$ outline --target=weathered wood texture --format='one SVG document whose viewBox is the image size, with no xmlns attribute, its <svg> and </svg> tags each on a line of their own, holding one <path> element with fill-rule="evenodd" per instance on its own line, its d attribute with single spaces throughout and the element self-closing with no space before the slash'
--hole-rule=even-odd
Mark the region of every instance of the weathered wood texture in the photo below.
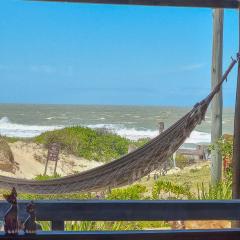
<svg viewBox="0 0 240 240">
<path fill-rule="evenodd" d="M 61 221 L 74 220 L 112 221 L 117 220 L 133 221 L 138 220 L 211 220 L 236 220 L 240 219 L 240 200 L 224 201 L 165 201 L 117 201 L 95 200 L 84 200 L 82 201 L 35 201 L 36 211 L 36 216 L 37 220 L 50 221 L 55 221 L 56 225 L 62 225 Z M 19 206 L 19 212 L 20 218 L 25 218 L 26 214 L 25 210 L 27 202 L 25 201 L 20 201 Z M 0 220 L 4 215 L 4 213 L 8 207 L 8 204 L 4 202 L 0 202 Z"/>
<path fill-rule="evenodd" d="M 233 199 L 239 199 L 240 197 L 240 150 L 239 152 L 240 146 L 240 96 L 240 62 L 238 62 L 238 69 L 237 82 L 236 95 L 235 110 L 234 125 L 234 129 L 233 150 L 233 174 L 232 195 Z M 232 223 L 232 227 L 240 227 L 240 221 L 235 221 L 233 222 Z M 240 50 L 240 10 L 239 12 L 239 52 Z"/>
<path fill-rule="evenodd" d="M 240 1 L 238 0 L 36 0 L 34 1 L 39 1 L 60 2 L 64 2 L 85 3 L 90 3 L 111 4 L 115 4 L 134 5 L 138 5 L 159 6 L 166 6 L 187 7 L 198 7 L 219 8 L 240 8 Z"/>
<path fill-rule="evenodd" d="M 88 200 L 86 201 L 36 201 L 37 215 L 37 220 L 51 220 L 53 229 L 64 229 L 64 220 L 130 220 L 160 220 L 211 219 L 235 219 L 239 219 L 240 213 L 240 200 L 224 201 L 114 201 Z M 240 229 L 223 229 L 221 230 L 193 230 L 173 231 L 169 230 L 159 231 L 148 231 L 102 232 L 67 232 L 61 231 L 39 232 L 35 235 L 28 235 L 20 234 L 17 236 L 9 236 L 0 231 L 0 240 L 24 240 L 47 240 L 82 240 L 147 240 L 203 240 L 230 240 L 240 240 Z M 20 216 L 24 217 L 24 210 L 27 203 L 25 200 L 19 203 L 20 212 Z M 0 202 L 0 219 L 3 215 L 7 207 L 6 202 Z"/>
<path fill-rule="evenodd" d="M 212 58 L 211 81 L 212 90 L 220 82 L 222 78 L 223 46 L 223 27 L 224 9 L 213 9 L 213 39 Z M 212 121 L 211 128 L 211 143 L 216 145 L 216 141 L 222 136 L 222 110 L 223 106 L 222 93 L 222 88 L 214 97 L 211 104 L 212 112 L 211 117 Z M 222 157 L 217 147 L 216 146 L 215 150 L 211 151 L 211 178 L 212 184 L 217 184 L 221 180 L 222 170 Z"/>
<path fill-rule="evenodd" d="M 25 235 L 21 234 L 12 238 L 0 232 L 0 240 L 8 240 L 12 239 L 17 240 L 50 240 L 108 240 L 194 240 L 228 240 L 239 240 L 240 236 L 240 229 L 226 229 L 224 230 L 192 230 L 172 231 L 168 230 L 160 231 L 138 231 L 116 232 L 55 232 L 40 232 L 35 235 Z"/>
<path fill-rule="evenodd" d="M 239 199 L 240 197 L 240 133 L 240 84 L 240 62 L 238 62 L 238 72 L 237 81 L 236 98 L 235 109 L 234 128 L 234 136 L 233 143 L 234 141 L 233 148 L 233 184 L 232 188 L 233 196 L 234 199 Z M 240 10 L 239 12 L 239 40 L 240 38 Z M 240 50 L 240 39 L 239 41 L 239 52 Z"/>
</svg>

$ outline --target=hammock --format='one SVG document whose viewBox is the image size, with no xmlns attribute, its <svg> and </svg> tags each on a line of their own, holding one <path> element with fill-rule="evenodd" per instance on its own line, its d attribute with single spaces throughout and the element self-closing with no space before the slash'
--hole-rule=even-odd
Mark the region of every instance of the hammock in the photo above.
<svg viewBox="0 0 240 240">
<path fill-rule="evenodd" d="M 10 177 L 0 176 L 0 189 L 10 189 L 14 186 L 18 192 L 24 192 L 42 194 L 54 194 L 76 192 L 87 192 L 103 190 L 109 188 L 117 187 L 130 184 L 148 174 L 159 167 L 159 165 L 165 162 L 184 142 L 196 126 L 204 120 L 205 114 L 210 103 L 216 93 L 218 93 L 221 88 L 222 83 L 227 79 L 228 75 L 236 63 L 239 59 L 237 56 L 237 60 L 232 59 L 232 61 L 221 80 L 214 89 L 205 99 L 198 103 L 184 116 L 169 128 L 155 138 L 150 141 L 142 147 L 116 160 L 109 163 L 81 173 L 57 179 L 40 181 L 12 178 Z"/>
</svg>

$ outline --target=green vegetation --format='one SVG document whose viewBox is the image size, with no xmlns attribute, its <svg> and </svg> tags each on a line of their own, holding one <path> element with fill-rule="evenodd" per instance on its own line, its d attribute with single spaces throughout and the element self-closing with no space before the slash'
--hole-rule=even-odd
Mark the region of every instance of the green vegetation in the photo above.
<svg viewBox="0 0 240 240">
<path fill-rule="evenodd" d="M 47 148 L 51 143 L 56 142 L 60 143 L 62 150 L 68 153 L 76 156 L 85 158 L 90 160 L 94 160 L 104 162 L 108 162 L 118 158 L 127 153 L 129 145 L 131 145 L 137 148 L 140 147 L 149 141 L 149 139 L 141 139 L 137 141 L 131 141 L 127 139 L 112 133 L 105 129 L 99 129 L 95 130 L 85 127 L 76 126 L 72 127 L 67 127 L 63 129 L 51 131 L 46 132 L 34 138 L 27 138 L 29 139 L 10 137 L 1 137 L 9 143 L 13 143 L 19 141 L 30 142 L 34 142 L 38 144 L 43 144 Z"/>
<path fill-rule="evenodd" d="M 176 166 L 180 168 L 180 169 L 184 169 L 182 168 L 189 166 L 190 164 L 189 158 L 185 157 L 184 155 L 178 154 L 176 156 Z"/>
<path fill-rule="evenodd" d="M 22 141 L 27 141 L 27 139 L 26 139 L 15 137 L 0 136 L 0 138 L 4 139 L 5 141 L 9 143 L 13 143 L 21 140 Z"/>
<path fill-rule="evenodd" d="M 174 174 L 162 176 L 159 176 L 158 181 L 169 182 L 173 184 L 177 184 L 181 186 L 183 186 L 187 188 L 192 192 L 197 192 L 197 186 L 202 184 L 203 182 L 204 186 L 208 186 L 208 185 L 210 181 L 210 169 L 209 167 L 206 163 L 205 165 L 199 166 L 199 168 L 188 169 L 184 169 L 179 172 L 177 172 Z M 148 180 L 150 181 L 145 181 L 144 183 L 147 187 L 148 190 L 151 191 L 152 187 L 155 183 L 156 182 L 152 179 Z"/>
<path fill-rule="evenodd" d="M 42 134 L 34 139 L 35 142 L 43 144 L 46 146 L 53 142 L 59 142 L 64 150 L 74 155 L 88 159 L 107 162 L 117 158 L 127 153 L 129 141 L 126 139 L 114 134 L 108 132 L 103 130 L 96 131 L 89 128 L 79 127 L 69 127 L 59 130 L 46 132 Z"/>
<path fill-rule="evenodd" d="M 95 130 L 88 128 L 76 126 L 77 127 L 70 127 L 59 130 L 52 131 L 46 132 L 34 138 L 34 142 L 43 144 L 47 147 L 50 143 L 55 142 L 59 142 L 61 145 L 63 150 L 80 157 L 85 157 L 83 158 L 99 161 L 108 162 L 118 158 L 123 155 L 127 153 L 129 144 L 136 144 L 137 147 L 145 143 L 148 140 L 141 140 L 135 143 L 134 143 L 127 139 L 119 136 L 115 134 L 111 133 L 104 129 Z"/>
<path fill-rule="evenodd" d="M 198 187 L 198 198 L 196 199 L 203 200 L 227 200 L 232 198 L 232 182 L 230 181 L 223 181 L 217 184 L 218 185 L 212 186 L 210 183 L 209 186 L 206 188 L 203 184 L 199 186 Z"/>
<path fill-rule="evenodd" d="M 141 184 L 139 183 L 133 185 L 104 192 L 101 196 L 101 198 L 111 200 L 142 200 L 147 199 L 151 200 L 166 199 L 198 199 L 202 200 L 209 199 L 231 199 L 231 182 L 230 177 L 223 182 L 219 183 L 216 187 L 209 185 L 209 181 L 201 182 L 202 179 L 206 178 L 206 174 L 210 175 L 209 166 L 206 165 L 201 168 L 197 169 L 185 171 L 183 170 L 181 173 L 174 175 L 161 176 L 157 181 L 152 180 L 149 182 L 145 178 L 141 180 Z M 169 227 L 168 223 L 161 221 L 136 221 L 132 222 L 124 221 L 110 221 L 106 222 L 100 221 L 68 221 L 64 223 L 66 231 L 75 230 L 85 231 L 90 230 L 129 230 L 152 229 L 167 228 Z M 88 193 L 84 194 L 80 193 L 76 193 L 72 194 L 43 195 L 29 194 L 19 194 L 19 199 L 32 200 L 55 199 L 98 199 L 98 193 Z M 50 222 L 40 222 L 44 230 L 50 230 Z M 44 179 L 55 178 L 50 176 L 44 176 Z M 42 176 L 38 176 L 37 180 L 43 180 Z"/>
<path fill-rule="evenodd" d="M 153 187 L 152 194 L 152 198 L 156 200 L 157 199 L 192 199 L 194 198 L 193 193 L 191 193 L 189 188 L 188 186 L 184 186 L 170 182 L 158 180 L 159 181 L 156 181 Z"/>
<path fill-rule="evenodd" d="M 184 169 L 179 172 L 171 175 L 161 176 L 157 180 L 144 178 L 136 184 L 129 186 L 112 190 L 101 194 L 101 199 L 116 200 L 139 200 L 148 199 L 152 200 L 165 199 L 197 199 L 202 200 L 231 199 L 231 189 L 232 185 L 231 176 L 231 171 L 228 172 L 222 182 L 215 186 L 210 185 L 210 170 L 208 164 L 203 164 L 198 168 L 183 168 L 190 165 L 187 158 L 181 156 L 177 156 L 177 165 Z M 104 130 L 95 131 L 87 128 L 76 127 L 65 128 L 65 129 L 47 132 L 33 139 L 34 142 L 43 144 L 47 147 L 52 142 L 60 142 L 63 149 L 68 152 L 88 159 L 94 159 L 98 161 L 110 161 L 127 153 L 129 144 L 135 144 L 135 146 L 140 147 L 149 140 L 146 138 L 134 143 Z M 156 221 L 151 222 L 138 221 L 134 222 L 114 221 L 110 222 L 94 221 L 69 221 L 65 223 L 65 230 L 127 230 L 150 229 L 168 227 L 167 223 Z M 99 199 L 98 193 L 75 193 L 73 194 L 42 195 L 32 194 L 19 194 L 19 199 L 32 200 L 55 199 Z M 232 158 L 232 140 L 221 138 L 214 147 L 218 147 L 224 157 Z M 51 176 L 39 175 L 34 179 L 39 181 L 62 177 L 59 175 Z M 50 230 L 50 222 L 42 222 L 43 230 Z"/>
<path fill-rule="evenodd" d="M 134 185 L 133 185 L 126 188 L 114 189 L 108 195 L 106 199 L 111 200 L 138 200 L 145 199 L 144 194 L 146 194 L 147 191 L 146 186 L 138 184 Z"/>
<path fill-rule="evenodd" d="M 216 149 L 217 148 L 221 153 L 223 158 L 227 158 L 232 159 L 233 151 L 233 138 L 230 136 L 225 136 L 227 137 L 222 137 L 216 142 L 217 143 L 210 146 L 210 150 Z"/>
<path fill-rule="evenodd" d="M 56 173 L 55 175 L 50 175 L 52 176 L 41 174 L 36 176 L 34 179 L 35 180 L 41 181 L 54 179 L 62 177 L 61 176 L 61 175 Z"/>
</svg>

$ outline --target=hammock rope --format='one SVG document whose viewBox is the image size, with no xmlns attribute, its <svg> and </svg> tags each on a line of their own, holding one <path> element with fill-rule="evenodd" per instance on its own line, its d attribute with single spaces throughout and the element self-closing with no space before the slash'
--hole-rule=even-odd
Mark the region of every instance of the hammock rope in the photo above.
<svg viewBox="0 0 240 240">
<path fill-rule="evenodd" d="M 213 98 L 220 90 L 223 83 L 227 78 L 229 74 L 239 59 L 239 54 L 237 54 L 237 58 L 232 60 L 222 79 L 208 96 L 200 102 L 194 105 L 192 109 L 169 128 L 140 148 L 116 160 L 109 163 L 78 174 L 73 175 L 56 179 L 41 181 L 30 180 L 0 176 L 0 189 L 10 189 L 14 187 L 20 192 L 42 194 L 55 194 L 77 192 L 87 192 L 104 190 L 108 188 L 123 186 L 133 182 L 147 175 L 154 170 L 158 168 L 160 164 L 162 164 L 179 148 L 197 125 L 201 123 L 205 116 L 208 106 Z"/>
</svg>

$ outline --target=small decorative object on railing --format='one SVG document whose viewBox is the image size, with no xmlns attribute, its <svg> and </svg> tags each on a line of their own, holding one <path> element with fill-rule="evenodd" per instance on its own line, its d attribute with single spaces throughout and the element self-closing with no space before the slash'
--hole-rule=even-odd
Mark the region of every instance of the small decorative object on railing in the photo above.
<svg viewBox="0 0 240 240">
<path fill-rule="evenodd" d="M 24 223 L 24 232 L 27 234 L 35 234 L 37 229 L 36 216 L 35 210 L 35 206 L 32 200 L 31 203 L 28 204 L 26 208 L 26 210 L 29 214 L 29 215 L 25 222 Z"/>
<path fill-rule="evenodd" d="M 10 194 L 8 195 L 3 195 L 6 200 L 11 204 L 11 206 L 7 211 L 4 217 L 4 230 L 6 234 L 18 234 L 19 227 L 18 222 L 18 216 L 17 199 L 17 193 L 15 188 L 13 186 L 13 188 Z"/>
</svg>

